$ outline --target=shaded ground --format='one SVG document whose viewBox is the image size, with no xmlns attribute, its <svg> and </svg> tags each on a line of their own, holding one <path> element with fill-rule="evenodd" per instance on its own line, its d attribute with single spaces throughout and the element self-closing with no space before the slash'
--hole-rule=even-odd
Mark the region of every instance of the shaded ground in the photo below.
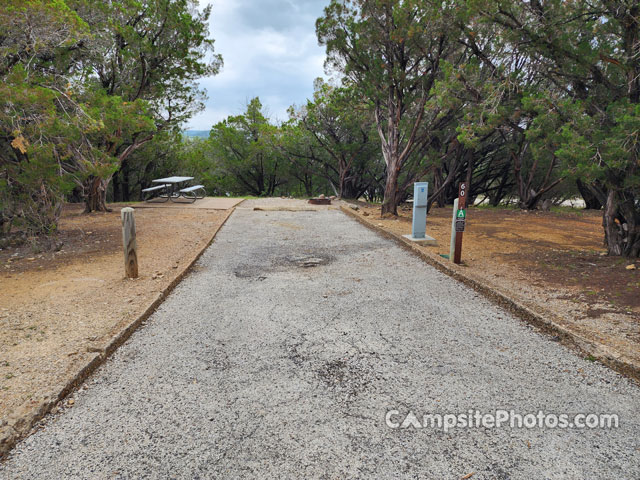
<svg viewBox="0 0 640 480">
<path fill-rule="evenodd" d="M 389 479 L 616 479 L 640 477 L 639 386 L 598 364 L 586 361 L 396 245 L 337 211 L 256 211 L 238 208 L 193 271 L 140 330 L 73 396 L 73 406 L 48 420 L 40 430 L 19 445 L 8 461 L 0 466 L 0 478 L 21 479 L 124 478 Z M 618 429 L 498 428 L 456 428 L 392 429 L 385 424 L 386 412 L 397 409 L 396 421 L 411 410 L 416 416 L 433 413 L 493 412 L 498 408 L 523 414 L 558 413 L 616 413 L 621 421 Z"/>
<path fill-rule="evenodd" d="M 640 262 L 635 262 L 636 270 L 627 270 L 627 266 L 635 263 L 627 259 L 606 256 L 602 241 L 601 213 L 597 212 L 581 211 L 575 213 L 534 212 L 506 209 L 471 208 L 467 212 L 467 227 L 465 231 L 462 258 L 469 271 L 485 283 L 514 296 L 537 311 L 550 312 L 552 316 L 559 316 L 580 334 L 623 353 L 640 364 Z M 452 213 L 450 208 L 433 208 L 427 218 L 427 233 L 438 240 L 438 247 L 421 247 L 426 250 L 448 256 Z M 380 218 L 380 208 L 361 204 L 360 214 L 372 223 L 399 234 L 411 233 L 411 210 L 408 206 L 401 209 L 399 218 Z"/>
<path fill-rule="evenodd" d="M 38 253 L 29 245 L 0 249 L 0 428 L 3 419 L 13 411 L 16 415 L 26 413 L 42 398 L 56 391 L 62 385 L 122 328 L 142 313 L 205 245 L 226 217 L 227 211 L 188 209 L 136 209 L 138 239 L 140 278 L 135 280 L 124 279 L 121 226 L 119 208 L 115 207 L 114 212 L 83 215 L 81 205 L 68 205 L 64 211 L 57 240 L 61 245 L 59 250 Z"/>
</svg>

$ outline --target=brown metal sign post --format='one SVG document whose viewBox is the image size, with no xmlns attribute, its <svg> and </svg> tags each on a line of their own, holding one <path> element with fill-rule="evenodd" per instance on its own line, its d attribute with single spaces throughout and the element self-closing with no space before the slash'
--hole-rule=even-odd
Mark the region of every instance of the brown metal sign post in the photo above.
<svg viewBox="0 0 640 480">
<path fill-rule="evenodd" d="M 467 183 L 461 183 L 459 187 L 458 208 L 456 215 L 455 227 L 456 235 L 455 240 L 454 263 L 459 265 L 461 262 L 461 257 L 463 236 L 466 220 L 466 209 L 467 187 Z"/>
</svg>

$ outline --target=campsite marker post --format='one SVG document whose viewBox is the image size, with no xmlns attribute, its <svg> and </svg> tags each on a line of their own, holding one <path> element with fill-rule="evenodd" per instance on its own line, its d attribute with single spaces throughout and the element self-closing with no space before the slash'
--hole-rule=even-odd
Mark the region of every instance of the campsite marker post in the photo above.
<svg viewBox="0 0 640 480">
<path fill-rule="evenodd" d="M 465 229 L 466 219 L 466 209 L 467 187 L 467 183 L 461 183 L 459 187 L 458 208 L 457 206 L 455 225 L 455 240 L 454 263 L 459 265 L 461 262 L 461 258 L 463 235 Z"/>
</svg>

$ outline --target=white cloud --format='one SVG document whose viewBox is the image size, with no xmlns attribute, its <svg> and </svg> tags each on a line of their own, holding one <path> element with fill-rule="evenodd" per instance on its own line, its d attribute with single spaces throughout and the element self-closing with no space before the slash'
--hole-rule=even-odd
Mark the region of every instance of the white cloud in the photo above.
<svg viewBox="0 0 640 480">
<path fill-rule="evenodd" d="M 327 0 L 218 0 L 213 2 L 213 9 L 210 21 L 211 34 L 215 41 L 216 51 L 222 54 L 225 65 L 217 76 L 201 80 L 200 85 L 207 90 L 209 98 L 206 110 L 192 119 L 187 126 L 191 129 L 206 130 L 227 116 L 240 113 L 250 98 L 259 96 L 273 119 L 286 120 L 286 110 L 292 104 L 303 104 L 307 98 L 312 97 L 314 79 L 323 75 L 324 49 L 318 45 L 315 33 L 315 19 L 321 15 Z"/>
</svg>

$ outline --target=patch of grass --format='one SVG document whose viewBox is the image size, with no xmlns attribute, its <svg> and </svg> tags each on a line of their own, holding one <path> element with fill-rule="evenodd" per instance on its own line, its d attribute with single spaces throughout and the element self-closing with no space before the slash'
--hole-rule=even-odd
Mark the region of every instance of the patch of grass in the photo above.
<svg viewBox="0 0 640 480">
<path fill-rule="evenodd" d="M 110 203 L 106 206 L 111 207 L 122 207 L 126 206 L 142 204 L 146 202 L 140 201 L 128 201 L 126 202 L 120 202 Z"/>
<path fill-rule="evenodd" d="M 489 210 L 496 211 L 500 210 L 513 211 L 520 210 L 517 205 L 502 205 L 494 206 L 487 204 L 479 204 L 477 205 L 473 205 L 472 208 L 482 210 Z"/>
<path fill-rule="evenodd" d="M 14 376 L 12 373 L 10 373 L 5 375 L 5 379 L 9 380 L 15 377 Z"/>
<path fill-rule="evenodd" d="M 595 362 L 596 360 L 596 359 L 593 355 L 589 355 L 584 359 L 590 362 Z"/>
<path fill-rule="evenodd" d="M 585 212 L 585 210 L 581 208 L 576 208 L 568 206 L 552 206 L 550 209 L 551 212 L 561 214 L 572 214 L 574 215 L 583 216 Z"/>
<path fill-rule="evenodd" d="M 550 270 L 563 271 L 568 270 L 568 267 L 557 264 L 553 264 L 545 262 L 542 265 Z"/>
</svg>

